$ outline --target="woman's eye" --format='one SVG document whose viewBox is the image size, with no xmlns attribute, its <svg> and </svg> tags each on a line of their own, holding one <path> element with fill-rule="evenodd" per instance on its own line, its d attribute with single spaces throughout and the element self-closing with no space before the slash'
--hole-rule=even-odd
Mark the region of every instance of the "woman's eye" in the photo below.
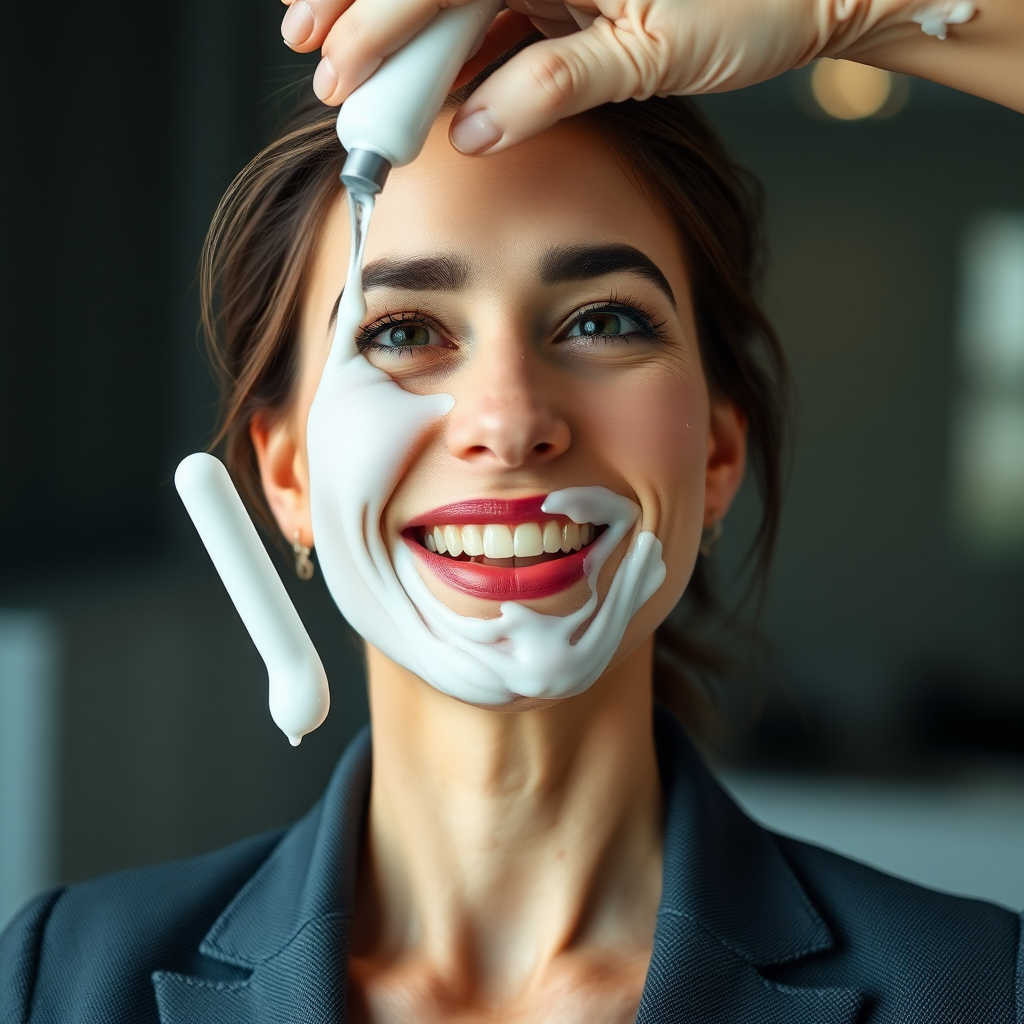
<svg viewBox="0 0 1024 1024">
<path fill-rule="evenodd" d="M 625 314 L 605 311 L 594 311 L 585 314 L 577 319 L 567 333 L 567 337 L 576 337 L 591 338 L 624 336 L 644 333 L 639 324 Z"/>
<path fill-rule="evenodd" d="M 430 345 L 433 339 L 431 330 L 423 324 L 410 323 L 389 327 L 376 334 L 372 339 L 372 343 L 377 346 L 387 348 L 399 348 L 420 347 Z"/>
</svg>

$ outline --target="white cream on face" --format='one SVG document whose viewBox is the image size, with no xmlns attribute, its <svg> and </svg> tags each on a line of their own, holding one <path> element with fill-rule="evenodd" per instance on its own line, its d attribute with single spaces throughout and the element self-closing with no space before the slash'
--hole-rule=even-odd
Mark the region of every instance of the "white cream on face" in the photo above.
<svg viewBox="0 0 1024 1024">
<path fill-rule="evenodd" d="M 640 510 L 634 502 L 603 487 L 576 487 L 550 493 L 542 506 L 546 513 L 563 514 L 577 523 L 607 524 L 583 563 L 591 594 L 584 607 L 566 616 L 545 615 L 514 602 L 502 602 L 498 618 L 483 619 L 456 614 L 430 593 L 417 572 L 414 555 L 399 537 L 390 550 L 380 530 L 384 509 L 420 436 L 454 407 L 454 398 L 448 394 L 420 395 L 407 392 L 358 353 L 355 337 L 366 311 L 361 284 L 363 251 L 373 198 L 348 194 L 352 233 L 351 256 L 331 350 L 310 411 L 307 429 L 313 530 L 320 564 L 332 596 L 346 619 L 368 642 L 442 692 L 471 703 L 504 704 L 517 696 L 555 698 L 577 694 L 592 684 L 609 664 L 634 614 L 661 585 L 667 575 L 660 542 L 650 531 L 637 532 L 598 610 L 597 585 L 599 571 L 620 541 L 635 527 Z"/>
</svg>

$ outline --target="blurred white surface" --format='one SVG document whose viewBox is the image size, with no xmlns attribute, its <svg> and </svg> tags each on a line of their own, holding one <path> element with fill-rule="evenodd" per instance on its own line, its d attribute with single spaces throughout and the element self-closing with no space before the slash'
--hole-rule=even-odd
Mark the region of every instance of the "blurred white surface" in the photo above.
<svg viewBox="0 0 1024 1024">
<path fill-rule="evenodd" d="M 55 883 L 57 871 L 56 780 L 59 657 L 57 632 L 48 616 L 36 612 L 0 610 L 0 930 L 29 897 Z"/>
<path fill-rule="evenodd" d="M 822 779 L 796 776 L 725 773 L 720 780 L 752 817 L 775 831 L 817 844 L 882 870 L 932 888 L 995 902 L 1019 912 L 1024 907 L 1024 778 L 992 778 L 947 785 L 916 783 Z"/>
<path fill-rule="evenodd" d="M 959 341 L 962 380 L 953 420 L 952 478 L 954 516 L 971 547 L 991 554 L 1024 550 L 1024 214 L 1016 212 L 991 213 L 976 220 L 967 232 L 962 254 Z"/>
</svg>

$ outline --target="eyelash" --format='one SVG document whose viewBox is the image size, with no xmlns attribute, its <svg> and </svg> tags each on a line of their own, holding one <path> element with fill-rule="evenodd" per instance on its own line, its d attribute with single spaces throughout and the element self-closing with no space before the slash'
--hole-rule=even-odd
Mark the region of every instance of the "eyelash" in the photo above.
<svg viewBox="0 0 1024 1024">
<path fill-rule="evenodd" d="M 417 309 L 395 313 L 387 312 L 381 317 L 360 329 L 355 339 L 357 347 L 359 351 L 369 348 L 378 347 L 392 352 L 400 350 L 395 347 L 389 346 L 375 346 L 373 339 L 390 327 L 408 323 L 419 323 L 436 331 L 440 334 L 445 334 L 435 319 Z"/>
<path fill-rule="evenodd" d="M 568 331 L 588 315 L 600 312 L 605 312 L 623 315 L 636 322 L 639 328 L 639 334 L 648 341 L 664 342 L 667 338 L 667 334 L 664 330 L 665 320 L 657 321 L 655 314 L 645 307 L 641 301 L 628 295 L 620 297 L 613 292 L 607 301 L 589 304 L 576 311 L 564 325 L 562 331 Z M 605 343 L 609 343 L 614 340 L 628 339 L 635 335 L 629 334 L 610 337 Z"/>
<path fill-rule="evenodd" d="M 599 312 L 606 312 L 626 316 L 638 324 L 639 334 L 648 341 L 664 342 L 667 336 L 663 329 L 666 321 L 656 321 L 655 315 L 638 300 L 628 296 L 619 297 L 613 292 L 606 301 L 591 303 L 575 311 L 571 318 L 564 322 L 560 333 L 564 334 L 587 316 Z M 382 316 L 361 328 L 355 339 L 359 352 L 376 347 L 393 352 L 402 350 L 392 346 L 375 346 L 374 339 L 390 327 L 407 323 L 418 323 L 436 331 L 442 336 L 445 332 L 434 318 L 417 309 L 395 313 L 387 312 Z M 634 334 L 623 334 L 604 339 L 605 345 L 614 340 L 630 339 Z"/>
</svg>

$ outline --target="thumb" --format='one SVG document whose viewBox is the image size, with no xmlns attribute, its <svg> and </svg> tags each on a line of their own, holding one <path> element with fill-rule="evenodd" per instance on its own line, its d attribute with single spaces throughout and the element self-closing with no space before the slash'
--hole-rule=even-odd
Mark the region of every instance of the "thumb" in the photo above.
<svg viewBox="0 0 1024 1024">
<path fill-rule="evenodd" d="M 663 73 L 655 41 L 615 26 L 607 19 L 599 16 L 588 28 L 562 37 L 540 41 L 525 48 L 486 80 L 457 112 L 449 131 L 453 147 L 466 154 L 499 152 L 536 134 L 560 120 L 604 103 L 651 96 L 657 89 Z"/>
</svg>

